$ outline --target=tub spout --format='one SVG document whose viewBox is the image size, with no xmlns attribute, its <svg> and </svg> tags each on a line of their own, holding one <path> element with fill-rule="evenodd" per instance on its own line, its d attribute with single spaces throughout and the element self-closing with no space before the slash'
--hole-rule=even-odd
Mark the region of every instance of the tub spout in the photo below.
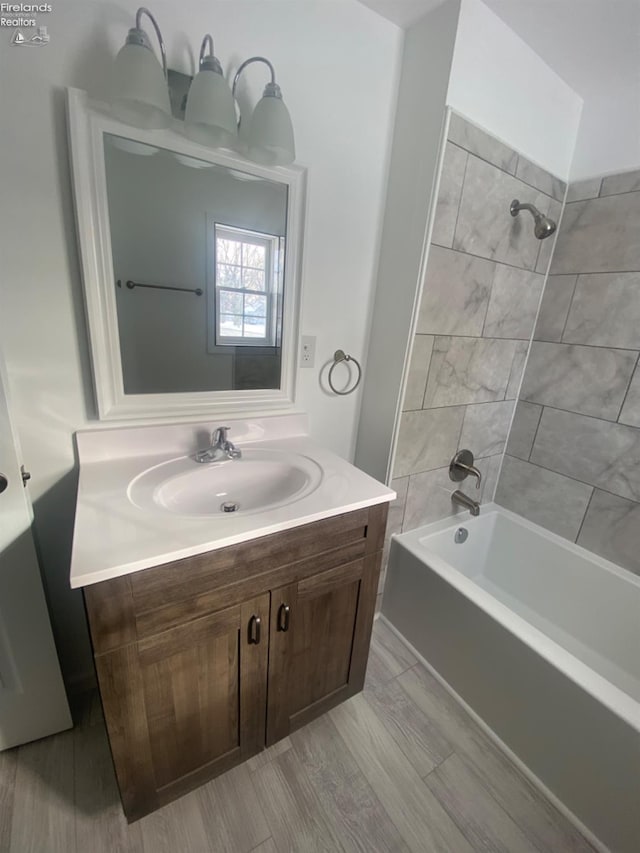
<svg viewBox="0 0 640 853">
<path fill-rule="evenodd" d="M 472 516 L 477 517 L 480 513 L 480 504 L 459 490 L 457 490 L 452 493 L 451 498 L 452 502 L 470 511 Z"/>
</svg>

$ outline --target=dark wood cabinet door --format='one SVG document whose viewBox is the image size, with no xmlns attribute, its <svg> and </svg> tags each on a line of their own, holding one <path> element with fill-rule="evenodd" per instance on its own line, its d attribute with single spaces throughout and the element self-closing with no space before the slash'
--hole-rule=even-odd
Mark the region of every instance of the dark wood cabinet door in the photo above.
<svg viewBox="0 0 640 853">
<path fill-rule="evenodd" d="M 360 690 L 364 679 L 378 574 L 378 555 L 372 555 L 272 591 L 271 597 L 270 652 L 267 723 L 267 745 L 273 743 Z"/>
<path fill-rule="evenodd" d="M 124 810 L 131 822 L 224 772 L 363 688 L 387 512 L 387 504 L 381 504 L 107 581 L 84 589 L 105 718 Z"/>
<path fill-rule="evenodd" d="M 264 747 L 269 610 L 269 594 L 257 598 L 139 641 L 127 689 L 138 692 L 138 697 L 127 697 L 133 713 L 143 714 L 145 719 L 136 721 L 135 728 L 146 730 L 144 751 L 147 766 L 137 768 L 138 784 L 121 787 L 122 792 L 135 788 L 135 802 L 124 806 L 129 817 L 138 817 L 227 769 Z M 131 768 L 134 760 L 141 764 L 139 756 L 124 754 L 116 758 L 116 764 Z"/>
</svg>

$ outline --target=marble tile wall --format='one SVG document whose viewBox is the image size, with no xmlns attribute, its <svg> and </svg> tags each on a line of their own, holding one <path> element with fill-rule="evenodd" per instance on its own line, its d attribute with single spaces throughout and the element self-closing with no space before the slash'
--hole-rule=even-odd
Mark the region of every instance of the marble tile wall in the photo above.
<svg viewBox="0 0 640 853">
<path fill-rule="evenodd" d="M 640 575 L 640 226 L 640 171 L 575 183 L 568 188 L 567 201 L 539 313 L 496 494 L 497 502 Z"/>
<path fill-rule="evenodd" d="M 541 242 L 534 237 L 532 218 L 527 214 L 512 218 L 508 209 L 513 198 L 533 203 L 558 221 L 566 188 L 564 183 L 456 114 L 451 114 L 432 237 L 397 440 L 393 483 L 399 497 L 391 507 L 386 537 L 460 512 L 449 499 L 456 486 L 448 477 L 448 463 L 458 448 L 468 447 L 475 455 L 484 480 L 479 491 L 470 478 L 460 487 L 479 501 L 492 501 L 543 288 L 554 238 Z"/>
</svg>

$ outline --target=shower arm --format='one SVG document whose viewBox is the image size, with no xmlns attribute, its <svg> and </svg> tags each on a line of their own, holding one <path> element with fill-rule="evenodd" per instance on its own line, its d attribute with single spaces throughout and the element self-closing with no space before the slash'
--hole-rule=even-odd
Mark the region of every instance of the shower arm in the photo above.
<svg viewBox="0 0 640 853">
<path fill-rule="evenodd" d="M 513 200 L 511 204 L 510 209 L 511 215 L 515 217 L 522 210 L 527 210 L 531 212 L 533 216 L 540 216 L 540 211 L 533 205 L 529 203 L 522 203 L 517 200 Z"/>
</svg>

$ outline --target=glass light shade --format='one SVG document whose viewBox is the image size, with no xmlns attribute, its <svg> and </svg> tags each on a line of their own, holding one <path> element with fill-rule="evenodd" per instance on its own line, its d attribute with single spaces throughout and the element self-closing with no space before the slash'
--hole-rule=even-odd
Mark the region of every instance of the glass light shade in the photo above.
<svg viewBox="0 0 640 853">
<path fill-rule="evenodd" d="M 171 111 L 168 87 L 163 71 L 152 50 L 142 45 L 127 43 L 119 52 L 114 63 L 111 101 L 113 114 L 123 122 L 145 129 L 163 128 L 168 126 L 171 120 Z"/>
<path fill-rule="evenodd" d="M 185 166 L 196 169 L 216 168 L 215 164 L 175 152 L 172 152 L 176 161 Z"/>
<path fill-rule="evenodd" d="M 192 83 L 188 94 L 185 117 L 185 132 L 189 138 L 204 145 L 215 147 L 232 147 L 237 138 L 237 122 L 234 102 L 230 89 L 223 76 L 216 71 L 204 68 L 198 72 Z"/>
<path fill-rule="evenodd" d="M 282 99 L 278 97 L 263 96 L 256 106 L 251 118 L 247 136 L 247 150 L 249 158 L 257 162 L 267 165 L 287 165 L 293 162 L 295 158 L 295 148 L 293 128 L 289 113 Z"/>
</svg>

